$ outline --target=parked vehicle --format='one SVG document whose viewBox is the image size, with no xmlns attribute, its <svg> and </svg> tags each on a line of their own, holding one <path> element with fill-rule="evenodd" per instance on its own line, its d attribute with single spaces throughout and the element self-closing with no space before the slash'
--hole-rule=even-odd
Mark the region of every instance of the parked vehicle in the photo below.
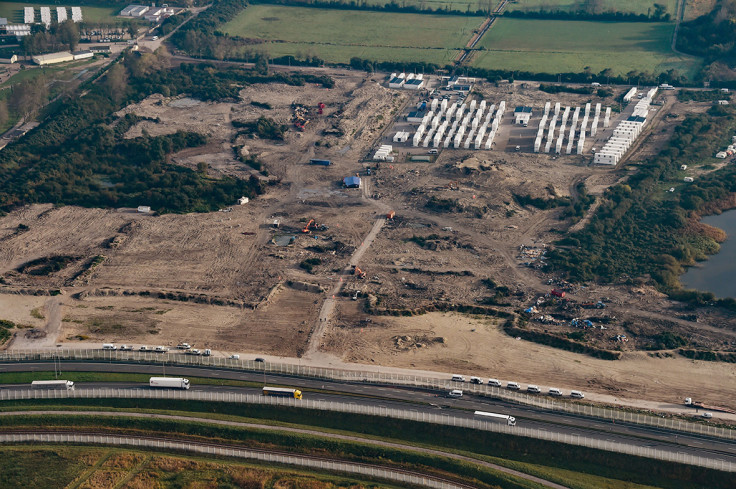
<svg viewBox="0 0 736 489">
<path fill-rule="evenodd" d="M 702 418 L 709 419 L 711 419 L 713 417 L 712 413 L 708 412 L 703 412 L 702 414 Z"/>
<path fill-rule="evenodd" d="M 239 360 L 240 358 L 241 357 L 237 354 L 233 354 L 232 356 L 231 354 L 229 358 L 235 360 Z"/>
<path fill-rule="evenodd" d="M 151 377 L 149 381 L 149 386 L 152 388 L 174 388 L 188 390 L 190 387 L 190 383 L 188 379 L 184 378 Z"/>
<path fill-rule="evenodd" d="M 559 397 L 563 395 L 561 390 L 557 388 L 550 388 L 548 392 L 549 395 Z"/>
<path fill-rule="evenodd" d="M 212 353 L 210 349 L 205 349 L 202 354 L 204 356 L 211 356 Z"/>
<path fill-rule="evenodd" d="M 502 383 L 497 379 L 492 378 L 488 380 L 488 385 L 491 386 L 498 387 L 502 387 Z"/>
<path fill-rule="evenodd" d="M 517 391 L 521 389 L 521 385 L 516 382 L 508 382 L 506 388 L 510 390 L 515 390 Z"/>
<path fill-rule="evenodd" d="M 463 396 L 463 392 L 464 391 L 455 389 L 448 392 L 448 397 L 456 398 L 460 398 Z"/>
<path fill-rule="evenodd" d="M 470 382 L 473 384 L 483 384 L 483 380 L 479 377 L 470 377 Z"/>
<path fill-rule="evenodd" d="M 179 343 L 181 344 L 177 345 L 177 349 L 180 349 L 187 350 L 192 348 L 190 344 L 183 342 L 185 343 Z"/>
<path fill-rule="evenodd" d="M 452 375 L 451 380 L 457 382 L 465 382 L 464 376 L 455 374 L 456 375 Z"/>
<path fill-rule="evenodd" d="M 102 349 L 105 350 L 115 350 L 117 349 L 115 345 L 111 343 L 106 343 L 102 345 Z"/>
<path fill-rule="evenodd" d="M 480 416 L 489 419 L 498 420 L 502 420 L 506 422 L 510 426 L 515 426 L 516 422 L 515 417 L 512 416 L 493 413 L 480 411 L 475 411 L 474 414 L 476 416 Z"/>
<path fill-rule="evenodd" d="M 193 355 L 200 355 L 201 353 L 199 349 L 190 349 L 192 350 L 187 351 L 188 354 Z"/>
<path fill-rule="evenodd" d="M 534 385 L 529 385 L 527 388 L 527 392 L 533 394 L 537 394 L 541 393 L 541 389 L 538 386 Z"/>
<path fill-rule="evenodd" d="M 132 351 L 133 349 L 133 347 L 129 345 L 121 345 L 120 348 L 121 351 Z"/>
<path fill-rule="evenodd" d="M 302 393 L 300 390 L 291 388 L 265 387 L 264 386 L 262 391 L 264 396 L 269 396 L 290 397 L 296 399 L 302 399 Z"/>
<path fill-rule="evenodd" d="M 157 353 L 164 353 L 168 351 L 168 348 L 164 346 L 156 346 L 154 350 Z"/>
<path fill-rule="evenodd" d="M 570 392 L 570 397 L 576 399 L 582 399 L 585 397 L 583 393 L 579 391 L 574 390 Z"/>
<path fill-rule="evenodd" d="M 32 389 L 59 390 L 74 390 L 74 382 L 65 380 L 50 380 L 46 381 L 32 381 L 31 386 Z"/>
<path fill-rule="evenodd" d="M 139 348 L 139 351 L 149 351 L 149 348 L 148 347 L 144 345 Z"/>
<path fill-rule="evenodd" d="M 265 363 L 265 360 L 262 358 L 258 357 L 253 361 L 260 363 Z"/>
</svg>

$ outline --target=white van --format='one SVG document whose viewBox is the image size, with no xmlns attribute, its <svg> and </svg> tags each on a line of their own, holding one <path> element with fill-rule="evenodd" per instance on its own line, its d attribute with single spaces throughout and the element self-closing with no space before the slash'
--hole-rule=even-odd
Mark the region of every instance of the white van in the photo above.
<svg viewBox="0 0 736 489">
<path fill-rule="evenodd" d="M 537 394 L 541 393 L 541 389 L 538 386 L 534 385 L 528 385 L 527 390 L 528 393 Z"/>
<path fill-rule="evenodd" d="M 115 345 L 110 343 L 107 343 L 102 345 L 102 349 L 105 350 L 115 350 L 117 349 Z"/>
<path fill-rule="evenodd" d="M 573 390 L 572 392 L 571 390 L 570 397 L 573 398 L 578 399 L 582 399 L 585 397 L 583 393 L 579 391 Z"/>
<path fill-rule="evenodd" d="M 470 377 L 470 382 L 473 384 L 483 384 L 483 380 L 479 377 Z"/>
<path fill-rule="evenodd" d="M 556 388 L 550 388 L 548 392 L 549 395 L 552 396 L 558 397 L 562 396 L 562 393 L 560 389 Z"/>
<path fill-rule="evenodd" d="M 452 390 L 448 392 L 448 397 L 457 398 L 461 398 L 463 395 L 463 391 L 461 390 Z"/>
<path fill-rule="evenodd" d="M 430 149 L 429 151 L 428 149 L 428 154 L 433 155 L 439 154 L 438 153 L 438 149 Z"/>
<path fill-rule="evenodd" d="M 234 354 L 229 357 L 229 358 L 233 360 L 239 360 L 240 358 L 241 357 L 237 354 Z"/>
<path fill-rule="evenodd" d="M 711 419 L 713 417 L 712 413 L 708 412 L 703 412 L 702 414 L 702 418 L 707 419 Z"/>
<path fill-rule="evenodd" d="M 508 382 L 506 388 L 510 390 L 520 390 L 520 384 L 519 384 L 516 382 Z"/>
<path fill-rule="evenodd" d="M 498 387 L 502 387 L 502 383 L 497 379 L 492 378 L 488 380 L 488 385 L 491 386 Z"/>
<path fill-rule="evenodd" d="M 465 382 L 464 376 L 460 375 L 455 374 L 457 375 L 452 375 L 451 381 L 461 382 Z"/>
</svg>

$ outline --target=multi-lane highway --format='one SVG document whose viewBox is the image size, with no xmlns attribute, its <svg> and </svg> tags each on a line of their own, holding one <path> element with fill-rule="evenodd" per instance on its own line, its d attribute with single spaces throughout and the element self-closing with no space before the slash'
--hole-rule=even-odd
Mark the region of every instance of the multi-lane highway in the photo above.
<svg viewBox="0 0 736 489">
<path fill-rule="evenodd" d="M 509 403 L 497 400 L 467 395 L 460 399 L 449 399 L 441 392 L 358 383 L 345 383 L 306 379 L 256 372 L 242 372 L 209 368 L 166 366 L 166 374 L 172 376 L 215 378 L 291 386 L 304 390 L 304 399 L 331 401 L 391 409 L 411 410 L 420 413 L 442 414 L 462 418 L 473 418 L 473 411 L 480 410 L 512 415 L 517 418 L 517 426 L 604 441 L 623 443 L 633 446 L 704 457 L 736 464 L 736 442 L 635 424 L 617 423 Z M 85 362 L 61 362 L 62 371 L 126 372 L 158 375 L 162 374 L 162 366 Z M 10 363 L 0 364 L 0 372 L 17 371 L 50 371 L 54 369 L 50 362 Z M 191 391 L 257 393 L 261 390 L 256 387 L 197 385 L 195 380 L 192 384 Z M 145 383 L 78 383 L 77 388 L 113 387 L 127 389 L 149 389 Z M 2 389 L 27 389 L 29 385 L 1 385 Z"/>
</svg>

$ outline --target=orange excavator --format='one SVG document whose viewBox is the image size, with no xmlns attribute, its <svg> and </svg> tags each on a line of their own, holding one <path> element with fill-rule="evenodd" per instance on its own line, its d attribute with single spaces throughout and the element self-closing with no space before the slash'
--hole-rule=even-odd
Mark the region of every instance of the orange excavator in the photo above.
<svg viewBox="0 0 736 489">
<path fill-rule="evenodd" d="M 367 273 L 359 268 L 357 265 L 353 265 L 353 274 L 359 278 L 359 279 L 363 279 L 366 277 Z"/>
<path fill-rule="evenodd" d="M 310 219 L 306 225 L 302 230 L 302 234 L 303 233 L 307 234 L 311 232 L 311 230 L 317 228 L 317 224 L 316 224 L 314 219 Z"/>
</svg>

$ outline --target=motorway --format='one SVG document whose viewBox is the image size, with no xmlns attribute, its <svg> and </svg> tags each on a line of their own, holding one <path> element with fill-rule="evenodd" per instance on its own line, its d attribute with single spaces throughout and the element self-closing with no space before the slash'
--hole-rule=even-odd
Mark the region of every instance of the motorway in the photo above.
<svg viewBox="0 0 736 489">
<path fill-rule="evenodd" d="M 571 436 L 578 436 L 605 442 L 616 442 L 638 447 L 703 457 L 736 463 L 736 442 L 641 425 L 609 422 L 600 419 L 584 417 L 468 395 L 460 399 L 449 399 L 441 392 L 358 383 L 346 383 L 298 378 L 262 373 L 232 371 L 212 368 L 166 366 L 166 374 L 170 376 L 201 377 L 246 381 L 272 385 L 285 385 L 302 389 L 305 399 L 360 404 L 381 408 L 410 410 L 419 413 L 443 414 L 461 418 L 473 418 L 473 410 L 480 410 L 512 415 L 517 418 L 517 426 Z M 158 375 L 163 374 L 161 366 L 136 364 L 117 364 L 110 362 L 62 362 L 60 367 L 64 372 L 80 371 L 140 373 Z M 23 371 L 52 371 L 52 362 L 0 363 L 0 372 Z M 198 385 L 193 381 L 191 391 L 259 393 L 261 389 L 253 387 Z M 145 384 L 124 382 L 116 383 L 94 383 L 77 383 L 77 389 L 96 388 L 149 389 Z M 1 390 L 29 389 L 27 384 L 0 385 Z"/>
</svg>

